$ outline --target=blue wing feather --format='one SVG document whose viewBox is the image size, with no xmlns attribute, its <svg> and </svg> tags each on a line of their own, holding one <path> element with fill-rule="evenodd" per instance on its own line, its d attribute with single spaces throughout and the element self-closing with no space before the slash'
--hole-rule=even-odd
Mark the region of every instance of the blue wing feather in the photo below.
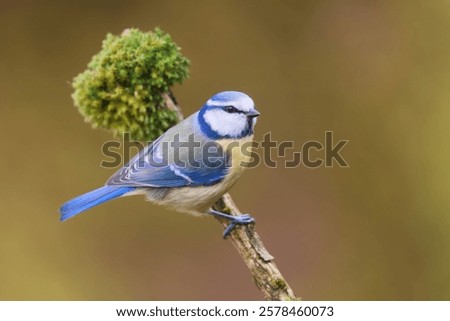
<svg viewBox="0 0 450 321">
<path fill-rule="evenodd" d="M 107 185 L 142 187 L 162 187 L 169 188 L 174 187 L 197 186 L 206 186 L 215 184 L 221 181 L 227 174 L 229 167 L 229 157 L 227 153 L 223 153 L 219 156 L 215 155 L 214 166 L 206 166 L 202 162 L 200 166 L 184 165 L 179 165 L 172 163 L 162 165 L 162 160 L 155 153 L 161 138 L 148 146 L 137 155 L 125 166 L 115 174 L 107 181 Z"/>
<path fill-rule="evenodd" d="M 225 176 L 227 171 L 227 167 L 210 169 L 184 168 L 173 165 L 168 165 L 170 166 L 158 167 L 150 167 L 139 171 L 133 172 L 128 178 L 121 178 L 121 185 L 134 186 L 133 185 L 155 187 L 172 187 L 195 186 L 205 186 L 214 184 L 222 180 Z"/>
</svg>

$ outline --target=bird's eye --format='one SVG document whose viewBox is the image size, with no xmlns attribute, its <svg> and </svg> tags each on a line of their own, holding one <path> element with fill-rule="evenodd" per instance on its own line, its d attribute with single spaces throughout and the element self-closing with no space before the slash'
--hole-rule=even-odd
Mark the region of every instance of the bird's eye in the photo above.
<svg viewBox="0 0 450 321">
<path fill-rule="evenodd" d="M 224 107 L 224 110 L 229 113 L 235 113 L 239 112 L 239 110 L 233 106 L 228 106 Z"/>
</svg>

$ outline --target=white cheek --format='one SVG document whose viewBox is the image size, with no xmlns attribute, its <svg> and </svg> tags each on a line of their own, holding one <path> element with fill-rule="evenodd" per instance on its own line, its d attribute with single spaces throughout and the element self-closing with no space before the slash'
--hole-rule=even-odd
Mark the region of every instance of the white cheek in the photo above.
<svg viewBox="0 0 450 321">
<path fill-rule="evenodd" d="M 214 109 L 206 112 L 204 115 L 205 122 L 209 125 L 211 129 L 217 133 L 222 136 L 239 136 L 246 128 L 247 124 L 247 120 L 245 115 L 237 113 L 230 114 L 220 109 Z"/>
<path fill-rule="evenodd" d="M 252 120 L 252 128 L 253 130 L 255 126 L 257 121 L 257 117 L 254 117 Z"/>
</svg>

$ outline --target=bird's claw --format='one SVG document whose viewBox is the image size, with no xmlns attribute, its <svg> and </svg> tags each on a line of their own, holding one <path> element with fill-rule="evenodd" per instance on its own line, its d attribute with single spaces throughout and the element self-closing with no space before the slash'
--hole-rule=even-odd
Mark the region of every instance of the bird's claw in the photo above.
<svg viewBox="0 0 450 321">
<path fill-rule="evenodd" d="M 241 214 L 243 215 L 235 216 L 231 219 L 231 223 L 225 229 L 223 234 L 223 238 L 226 239 L 234 229 L 237 225 L 247 225 L 255 222 L 255 219 L 248 214 Z"/>
<path fill-rule="evenodd" d="M 256 222 L 255 221 L 255 219 L 248 214 L 244 214 L 237 216 L 233 217 L 233 221 L 238 224 L 245 225 Z"/>
</svg>

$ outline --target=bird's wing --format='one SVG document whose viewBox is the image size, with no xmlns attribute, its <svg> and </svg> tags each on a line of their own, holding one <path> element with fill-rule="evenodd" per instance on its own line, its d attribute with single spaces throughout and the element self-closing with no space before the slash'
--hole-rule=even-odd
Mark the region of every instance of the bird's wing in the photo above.
<svg viewBox="0 0 450 321">
<path fill-rule="evenodd" d="M 185 164 L 180 162 L 168 161 L 164 161 L 164 156 L 159 155 L 161 148 L 159 148 L 164 137 L 163 136 L 148 146 L 132 159 L 129 163 L 116 173 L 107 181 L 106 185 L 134 186 L 135 187 L 173 187 L 196 186 L 204 186 L 213 185 L 221 181 L 227 174 L 229 167 L 229 157 L 227 153 L 218 154 L 214 157 L 214 161 L 207 166 L 202 162 L 194 162 L 194 164 Z M 197 153 L 196 159 L 203 158 Z"/>
</svg>

